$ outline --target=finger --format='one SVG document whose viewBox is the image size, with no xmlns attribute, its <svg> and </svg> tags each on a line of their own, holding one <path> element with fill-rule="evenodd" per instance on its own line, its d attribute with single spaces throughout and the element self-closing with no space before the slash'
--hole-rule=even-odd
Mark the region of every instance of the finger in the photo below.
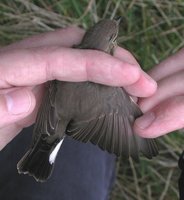
<svg viewBox="0 0 184 200">
<path fill-rule="evenodd" d="M 1 128 L 0 129 L 0 151 L 15 137 L 16 137 L 17 134 L 21 132 L 22 129 L 29 126 L 33 124 L 36 118 L 36 112 L 32 112 L 29 116 L 22 119 L 14 123 L 8 125 Z"/>
<path fill-rule="evenodd" d="M 5 127 L 1 128 L 0 129 L 0 152 L 15 136 L 23 129 L 15 124 L 12 124 Z"/>
<path fill-rule="evenodd" d="M 31 125 L 35 122 L 38 110 L 40 106 L 41 105 L 45 90 L 46 87 L 43 83 L 42 85 L 38 85 L 32 88 L 31 87 L 31 92 L 33 93 L 36 100 L 36 104 L 34 108 L 33 112 L 32 112 L 26 117 L 16 122 L 16 123 L 19 127 L 23 127 L 23 128 L 27 127 Z"/>
<path fill-rule="evenodd" d="M 105 53 L 94 50 L 82 50 L 69 48 L 53 47 L 45 48 L 21 49 L 13 51 L 9 51 L 5 53 L 2 52 L 0 55 L 0 88 L 6 88 L 14 86 L 30 86 L 39 84 L 45 82 L 49 80 L 57 79 L 65 81 L 91 81 L 99 83 L 104 84 L 115 86 L 124 86 L 130 84 L 132 84 L 138 80 L 140 76 L 140 71 L 139 67 L 135 64 L 130 64 L 113 57 Z"/>
<path fill-rule="evenodd" d="M 178 97 L 173 97 L 163 102 L 157 106 L 155 107 L 150 111 L 145 114 L 141 117 L 136 120 L 134 125 L 134 129 L 140 136 L 148 138 L 154 138 L 163 135 L 172 131 L 180 129 L 184 127 L 184 96 L 176 96 Z"/>
<path fill-rule="evenodd" d="M 142 70 L 141 73 L 139 80 L 138 78 L 138 81 L 131 85 L 125 87 L 126 91 L 129 93 L 135 95 L 133 96 L 142 97 L 148 97 L 152 95 L 156 92 L 157 88 L 157 83 L 149 76 L 144 72 Z"/>
<path fill-rule="evenodd" d="M 39 106 L 40 105 L 40 101 L 42 97 L 43 90 L 43 86 L 39 86 L 32 88 L 31 90 L 34 94 L 37 102 L 35 107 L 33 111 L 26 117 L 26 116 L 23 118 L 19 120 L 18 119 L 14 122 L 6 126 L 4 126 L 1 128 L 0 129 L 0 150 L 2 150 L 17 134 L 24 128 L 29 126 L 33 124 L 36 118 L 36 114 Z M 7 90 L 2 90 L 1 89 L 0 94 L 6 94 L 15 90 L 13 89 L 9 90 L 9 89 Z M 19 95 L 20 98 L 22 98 L 22 96 L 19 91 L 18 93 L 17 91 L 16 95 Z"/>
<path fill-rule="evenodd" d="M 178 73 L 176 73 L 172 75 L 158 81 L 158 88 L 155 94 L 150 97 L 144 99 L 144 98 L 139 100 L 139 104 L 142 110 L 143 111 L 145 112 L 149 110 L 161 102 L 173 96 L 176 96 L 184 94 L 184 71 Z"/>
<path fill-rule="evenodd" d="M 155 92 L 157 88 L 157 83 L 146 73 L 142 70 L 140 69 L 140 77 L 135 83 L 124 87 L 129 94 L 140 97 L 147 97 L 155 93 Z M 114 56 L 122 60 L 123 61 L 133 64 L 134 64 L 140 68 L 138 62 L 136 60 L 130 52 L 122 48 L 118 47 L 117 47 L 115 51 L 115 52 Z M 131 74 L 128 75 L 131 76 Z"/>
<path fill-rule="evenodd" d="M 123 61 L 127 62 L 131 64 L 137 65 L 139 66 L 138 62 L 137 61 L 133 55 L 127 50 L 118 46 L 117 46 L 114 51 L 114 57 L 116 57 L 123 60 Z"/>
<path fill-rule="evenodd" d="M 184 54 L 184 48 L 183 48 L 175 54 L 169 57 L 160 63 L 149 71 L 149 75 L 154 79 L 157 81 L 161 79 L 174 73 L 178 72 L 182 70 L 184 70 L 184 64 L 183 60 Z"/>
<path fill-rule="evenodd" d="M 60 45 L 65 47 L 69 47 L 75 44 L 81 43 L 80 42 L 85 32 L 84 31 L 84 30 L 75 26 L 71 26 L 71 27 L 64 28 L 49 32 L 33 36 L 17 42 L 13 44 L 7 46 L 0 49 L 0 52 L 11 50 L 19 48 L 30 48 L 44 46 L 56 45 Z"/>
<path fill-rule="evenodd" d="M 0 94 L 0 129 L 1 129 L 24 118 L 30 114 L 33 110 L 35 106 L 35 98 L 31 91 L 25 88 L 21 88 L 19 89 L 15 89 L 15 90 L 5 94 Z"/>
</svg>

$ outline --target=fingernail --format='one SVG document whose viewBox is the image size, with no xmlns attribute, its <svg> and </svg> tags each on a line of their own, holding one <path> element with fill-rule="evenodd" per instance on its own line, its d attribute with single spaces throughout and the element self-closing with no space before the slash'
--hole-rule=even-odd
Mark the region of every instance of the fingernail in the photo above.
<svg viewBox="0 0 184 200">
<path fill-rule="evenodd" d="M 149 112 L 143 115 L 143 116 L 139 118 L 135 121 L 135 125 L 141 129 L 145 129 L 149 127 L 153 122 L 155 119 L 155 114 L 153 112 Z"/>
<path fill-rule="evenodd" d="M 25 113 L 29 111 L 31 104 L 31 100 L 30 96 L 26 90 L 24 89 L 18 89 L 14 91 L 7 94 L 5 94 L 6 101 L 8 110 L 8 112 L 15 115 Z"/>
</svg>

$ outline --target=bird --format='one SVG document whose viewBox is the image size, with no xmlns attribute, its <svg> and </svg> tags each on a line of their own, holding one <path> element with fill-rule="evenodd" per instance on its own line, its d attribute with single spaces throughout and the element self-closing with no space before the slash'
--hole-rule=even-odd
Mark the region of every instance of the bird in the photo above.
<svg viewBox="0 0 184 200">
<path fill-rule="evenodd" d="M 150 159 L 158 154 L 158 148 L 154 139 L 149 139 L 143 138 L 134 132 L 132 127 L 136 118 L 140 117 L 143 113 L 127 92 L 121 87 L 109 86 L 88 81 L 80 82 L 69 82 L 56 80 L 52 80 L 48 84 L 46 91 L 37 115 L 33 131 L 33 135 L 30 147 L 26 154 L 22 158 L 17 165 L 18 172 L 32 176 L 39 182 L 44 182 L 51 176 L 55 163 L 58 152 L 66 136 L 67 135 L 78 141 L 86 143 L 89 142 L 97 146 L 103 150 L 113 154 L 124 159 L 131 157 L 135 160 L 139 160 L 139 153 Z M 103 19 L 87 30 L 80 44 L 73 47 L 79 49 L 89 49 L 102 51 L 105 53 L 113 55 L 114 50 L 118 42 L 116 42 L 118 35 L 120 19 Z"/>
</svg>

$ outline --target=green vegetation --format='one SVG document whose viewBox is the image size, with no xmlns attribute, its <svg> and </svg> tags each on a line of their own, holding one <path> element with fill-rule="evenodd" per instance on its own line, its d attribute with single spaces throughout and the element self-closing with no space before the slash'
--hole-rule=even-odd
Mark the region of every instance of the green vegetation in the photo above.
<svg viewBox="0 0 184 200">
<path fill-rule="evenodd" d="M 134 54 L 143 68 L 147 70 L 169 55 L 175 52 L 184 46 L 184 0 L 177 0 L 173 1 L 165 0 L 108 0 L 80 0 L 16 0 L 12 1 L 4 0 L 0 0 L 0 44 L 1 46 L 41 32 L 51 31 L 57 28 L 65 27 L 71 24 L 77 24 L 87 28 L 102 18 L 112 18 L 115 16 L 123 16 L 123 22 L 121 25 L 119 36 L 119 45 L 128 49 Z M 178 199 L 178 192 L 177 183 L 179 175 L 179 171 L 177 167 L 177 162 L 179 154 L 182 150 L 184 137 L 183 133 L 173 133 L 158 140 L 161 151 L 158 157 L 150 161 L 142 158 L 138 164 L 131 161 L 118 162 L 118 173 L 115 187 L 111 195 L 113 200 L 173 200 Z"/>
</svg>

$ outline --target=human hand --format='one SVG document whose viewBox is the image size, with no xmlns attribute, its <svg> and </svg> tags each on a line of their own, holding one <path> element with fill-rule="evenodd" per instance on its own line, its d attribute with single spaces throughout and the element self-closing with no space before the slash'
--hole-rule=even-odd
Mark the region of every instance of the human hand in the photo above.
<svg viewBox="0 0 184 200">
<path fill-rule="evenodd" d="M 151 96 L 147 98 L 140 98 L 139 104 L 141 108 L 145 114 L 141 117 L 136 120 L 134 126 L 136 132 L 140 135 L 144 137 L 151 138 L 160 136 L 170 132 L 176 130 L 180 129 L 184 127 L 184 58 L 184 48 L 178 52 L 168 58 L 152 69 L 149 73 L 150 76 L 157 81 L 158 85 L 157 91 Z"/>
<path fill-rule="evenodd" d="M 126 90 L 132 95 L 143 97 L 149 96 L 155 92 L 156 88 L 156 83 L 145 73 L 140 69 L 139 65 L 130 52 L 119 47 L 115 50 L 114 57 L 102 52 L 91 50 L 74 49 L 70 48 L 73 44 L 78 44 L 83 36 L 84 31 L 76 27 L 68 27 L 70 28 L 63 29 L 48 33 L 43 34 L 29 38 L 0 49 L 0 132 L 0 150 L 25 127 L 29 126 L 34 123 L 38 108 L 39 107 L 44 90 L 45 82 L 56 79 L 66 81 L 90 81 L 115 86 L 125 86 Z"/>
</svg>

